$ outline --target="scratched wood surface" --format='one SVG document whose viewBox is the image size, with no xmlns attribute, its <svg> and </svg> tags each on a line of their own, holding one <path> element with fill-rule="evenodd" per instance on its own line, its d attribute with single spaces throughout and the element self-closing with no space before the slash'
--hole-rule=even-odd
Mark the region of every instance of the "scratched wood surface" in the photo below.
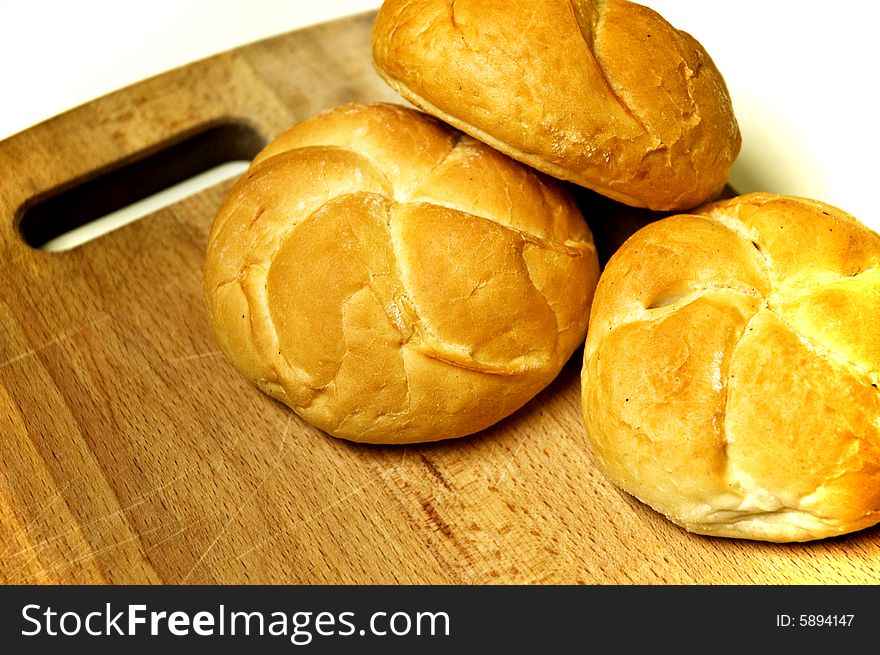
<svg viewBox="0 0 880 655">
<path fill-rule="evenodd" d="M 610 485 L 595 467 L 579 415 L 579 351 L 549 388 L 509 419 L 474 437 L 426 446 L 372 447 L 338 441 L 306 425 L 287 409 L 244 383 L 219 355 L 210 335 L 200 293 L 201 269 L 209 226 L 229 181 L 75 249 L 56 253 L 36 251 L 24 243 L 15 225 L 23 207 L 61 185 L 68 185 L 209 123 L 244 120 L 268 139 L 297 120 L 343 101 L 400 100 L 374 75 L 369 58 L 371 13 L 277 37 L 156 77 L 67 113 L 0 143 L 0 579 L 4 583 L 569 583 L 604 584 L 781 583 L 874 583 L 880 572 L 877 529 L 806 545 L 778 545 L 691 536 Z M 603 220 L 601 203 L 591 208 L 588 195 L 585 210 L 592 222 Z"/>
</svg>

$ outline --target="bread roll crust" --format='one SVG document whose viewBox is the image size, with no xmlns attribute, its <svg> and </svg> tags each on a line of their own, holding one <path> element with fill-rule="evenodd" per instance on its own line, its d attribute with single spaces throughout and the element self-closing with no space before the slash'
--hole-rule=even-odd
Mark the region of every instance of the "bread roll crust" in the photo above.
<svg viewBox="0 0 880 655">
<path fill-rule="evenodd" d="M 742 142 L 725 81 L 707 52 L 696 40 L 644 6 L 620 0 L 541 0 L 384 0 L 373 27 L 373 61 L 378 72 L 404 99 L 514 158 L 548 174 L 594 190 L 623 203 L 658 210 L 686 210 L 718 196 Z"/>
<path fill-rule="evenodd" d="M 227 195 L 212 226 L 205 262 L 204 291 L 213 331 L 222 353 L 246 378 L 327 433 L 354 441 L 396 443 L 438 440 L 475 433 L 515 411 L 551 381 L 584 338 L 592 296 L 598 276 L 598 262 L 591 233 L 571 196 L 559 184 L 414 109 L 382 103 L 342 105 L 303 121 L 271 142 Z"/>
<path fill-rule="evenodd" d="M 880 237 L 850 216 L 826 203 L 758 192 L 707 205 L 692 214 L 668 217 L 639 230 L 609 259 L 596 291 L 585 348 L 582 375 L 583 412 L 593 454 L 613 482 L 687 530 L 703 534 L 783 542 L 819 539 L 862 529 L 880 522 L 880 341 L 875 330 L 880 321 Z"/>
</svg>

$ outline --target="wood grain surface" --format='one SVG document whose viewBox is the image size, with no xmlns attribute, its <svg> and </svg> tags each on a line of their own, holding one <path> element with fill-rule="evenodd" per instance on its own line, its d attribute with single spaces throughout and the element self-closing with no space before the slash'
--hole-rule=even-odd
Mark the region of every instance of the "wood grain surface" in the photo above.
<svg viewBox="0 0 880 655">
<path fill-rule="evenodd" d="M 580 350 L 550 387 L 510 418 L 474 437 L 424 446 L 373 447 L 336 440 L 308 426 L 286 408 L 245 383 L 219 354 L 209 331 L 199 285 L 208 230 L 228 181 L 70 251 L 44 252 L 25 245 L 17 225 L 23 211 L 39 199 L 214 123 L 244 122 L 268 140 L 300 118 L 345 101 L 401 100 L 373 73 L 368 52 L 372 13 L 276 37 L 148 80 L 64 114 L 0 143 L 0 561 L 2 583 L 323 583 L 558 584 L 873 583 L 880 573 L 880 546 L 876 529 L 822 542 L 784 545 L 708 538 L 688 534 L 608 483 L 594 465 L 579 411 Z M 600 234 L 603 204 L 592 208 L 587 194 L 585 212 Z"/>
</svg>

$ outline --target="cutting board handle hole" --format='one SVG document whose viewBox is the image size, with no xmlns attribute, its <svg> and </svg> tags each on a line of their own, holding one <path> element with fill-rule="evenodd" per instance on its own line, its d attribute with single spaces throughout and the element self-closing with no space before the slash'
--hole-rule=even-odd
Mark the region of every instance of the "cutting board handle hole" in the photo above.
<svg viewBox="0 0 880 655">
<path fill-rule="evenodd" d="M 225 122 L 207 126 L 110 166 L 83 179 L 73 181 L 31 200 L 19 212 L 18 227 L 23 240 L 33 248 L 46 251 L 68 250 L 157 211 L 186 197 L 242 173 L 256 154 L 265 146 L 267 140 L 250 125 L 239 122 Z"/>
</svg>

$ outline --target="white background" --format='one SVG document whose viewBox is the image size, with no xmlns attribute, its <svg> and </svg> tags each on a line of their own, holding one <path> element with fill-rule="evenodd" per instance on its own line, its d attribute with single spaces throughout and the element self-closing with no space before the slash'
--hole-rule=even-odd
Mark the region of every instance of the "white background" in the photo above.
<svg viewBox="0 0 880 655">
<path fill-rule="evenodd" d="M 824 200 L 851 213 L 876 230 L 880 230 L 876 199 L 879 142 L 877 94 L 880 41 L 877 3 L 872 0 L 839 0 L 833 3 L 804 0 L 741 0 L 735 3 L 703 0 L 643 0 L 674 25 L 693 34 L 709 51 L 728 83 L 745 142 L 730 181 L 737 191 L 763 190 L 802 195 Z M 378 7 L 380 0 L 152 0 L 147 2 L 0 0 L 0 139 L 100 95 L 214 53 L 297 28 Z"/>
</svg>

